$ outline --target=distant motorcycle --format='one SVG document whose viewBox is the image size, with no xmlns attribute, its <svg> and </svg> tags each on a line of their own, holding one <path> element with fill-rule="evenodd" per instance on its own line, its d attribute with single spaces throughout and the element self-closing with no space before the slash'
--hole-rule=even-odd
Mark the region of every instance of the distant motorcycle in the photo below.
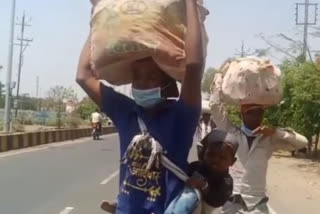
<svg viewBox="0 0 320 214">
<path fill-rule="evenodd" d="M 101 128 L 101 123 L 93 123 L 92 126 L 92 132 L 93 140 L 99 140 L 101 135 L 102 135 L 102 130 L 101 132 L 102 126 Z"/>
</svg>

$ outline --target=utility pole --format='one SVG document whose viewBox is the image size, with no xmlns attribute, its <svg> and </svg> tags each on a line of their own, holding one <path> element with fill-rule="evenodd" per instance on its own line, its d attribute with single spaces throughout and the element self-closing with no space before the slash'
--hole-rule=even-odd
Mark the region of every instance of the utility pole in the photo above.
<svg viewBox="0 0 320 214">
<path fill-rule="evenodd" d="M 40 106 L 39 93 L 39 76 L 37 76 L 36 79 L 36 92 L 37 106 L 37 110 L 39 111 L 40 110 Z"/>
<path fill-rule="evenodd" d="M 309 17 L 309 0 L 305 0 L 305 11 L 304 24 L 305 22 L 304 26 L 304 30 L 303 45 L 303 51 L 304 61 L 306 58 L 307 51 L 308 45 L 308 29 L 309 25 L 308 27 Z"/>
<path fill-rule="evenodd" d="M 19 45 L 20 49 L 19 59 L 18 74 L 17 86 L 16 97 L 17 102 L 19 102 L 20 84 L 21 78 L 21 74 L 23 62 L 24 53 L 26 49 L 33 40 L 34 39 L 27 39 L 24 34 L 25 32 L 25 27 L 30 27 L 31 25 L 26 22 L 26 17 L 24 12 L 22 18 L 21 22 L 20 22 L 15 25 L 21 26 L 21 28 L 20 37 L 17 38 L 20 43 L 16 45 Z M 17 117 L 18 113 L 18 105 L 17 108 L 15 110 L 15 117 Z"/>
<path fill-rule="evenodd" d="M 37 76 L 36 79 L 36 98 L 40 97 L 39 96 L 39 76 Z"/>
<path fill-rule="evenodd" d="M 254 53 L 249 52 L 252 50 L 248 49 L 246 51 L 245 47 L 245 43 L 242 39 L 241 48 L 240 52 L 238 49 L 236 49 L 237 53 L 235 55 L 242 58 L 248 56 L 248 55 L 252 55 Z"/>
<path fill-rule="evenodd" d="M 42 89 L 43 88 L 39 87 L 39 99 L 38 97 L 39 101 L 39 107 L 38 111 L 42 111 Z"/>
<path fill-rule="evenodd" d="M 4 129 L 5 133 L 10 131 L 10 127 L 11 107 L 11 83 L 12 73 L 13 55 L 14 29 L 15 25 L 14 20 L 15 20 L 16 0 L 12 0 L 11 13 L 10 36 L 9 39 L 8 64 L 7 67 L 8 65 L 6 80 L 6 93 L 5 104 L 4 123 Z"/>
<path fill-rule="evenodd" d="M 245 57 L 244 45 L 244 41 L 242 40 L 241 52 L 241 56 L 242 58 Z"/>
<path fill-rule="evenodd" d="M 0 102 L 2 106 L 3 89 L 4 86 L 1 81 L 0 82 Z M 2 64 L 1 66 L 0 64 L 0 73 L 3 68 Z"/>
<path fill-rule="evenodd" d="M 318 24 L 317 23 L 318 9 L 318 4 L 316 3 L 310 3 L 310 1 L 309 0 L 305 0 L 305 3 L 296 3 L 296 25 L 300 25 L 304 27 L 303 40 L 303 46 L 302 53 L 303 59 L 305 62 L 307 54 L 308 50 L 308 34 L 309 26 Z M 312 20 L 310 20 L 310 10 L 311 8 L 314 12 L 314 19 Z M 300 18 L 300 14 L 298 13 L 302 10 L 300 10 L 301 8 L 304 12 L 303 22 Z"/>
</svg>

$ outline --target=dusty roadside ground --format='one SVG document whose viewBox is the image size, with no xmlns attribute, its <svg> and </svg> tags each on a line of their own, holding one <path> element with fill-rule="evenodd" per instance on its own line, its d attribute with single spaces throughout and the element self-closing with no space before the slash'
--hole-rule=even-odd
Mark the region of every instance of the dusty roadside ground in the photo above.
<svg viewBox="0 0 320 214">
<path fill-rule="evenodd" d="M 289 154 L 280 152 L 282 153 L 276 153 L 269 163 L 268 180 L 268 194 L 270 197 L 270 204 L 277 214 L 320 214 L 320 161 L 313 161 L 305 159 L 301 159 L 291 158 Z"/>
</svg>

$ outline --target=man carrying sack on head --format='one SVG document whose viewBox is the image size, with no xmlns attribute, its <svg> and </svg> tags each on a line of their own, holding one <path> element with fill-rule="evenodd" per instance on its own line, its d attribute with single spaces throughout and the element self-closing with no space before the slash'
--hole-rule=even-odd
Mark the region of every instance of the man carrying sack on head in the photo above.
<svg viewBox="0 0 320 214">
<path fill-rule="evenodd" d="M 270 213 L 268 206 L 268 198 L 266 194 L 266 185 L 268 162 L 275 150 L 281 148 L 289 151 L 293 148 L 304 148 L 308 142 L 306 138 L 294 132 L 284 129 L 267 127 L 262 124 L 266 108 L 276 104 L 281 100 L 280 77 L 280 71 L 268 61 L 253 57 L 230 60 L 223 66 L 222 73 L 217 74 L 212 88 L 211 107 L 211 111 L 214 121 L 218 128 L 226 131 L 235 135 L 239 142 L 239 147 L 237 153 L 237 160 L 230 171 L 234 181 L 234 186 L 233 195 L 225 205 L 222 210 L 222 214 L 266 214 Z M 231 123 L 226 114 L 225 104 L 230 104 L 237 105 L 240 109 L 242 121 L 242 126 L 238 127 Z"/>
<path fill-rule="evenodd" d="M 116 210 L 116 214 L 162 214 L 172 201 L 184 189 L 184 182 L 173 173 L 163 166 L 161 159 L 162 155 L 171 160 L 177 166 L 183 170 L 187 169 L 189 152 L 192 146 L 194 133 L 198 124 L 201 108 L 201 83 L 205 59 L 203 52 L 202 35 L 197 2 L 196 0 L 184 0 L 186 17 L 185 54 L 181 55 L 185 62 L 185 72 L 180 96 L 177 86 L 176 81 L 161 69 L 151 55 L 134 61 L 130 64 L 133 99 L 116 92 L 111 88 L 101 83 L 92 68 L 90 59 L 91 43 L 90 37 L 85 45 L 80 58 L 77 76 L 77 82 L 98 105 L 105 114 L 111 118 L 117 128 L 120 139 L 120 155 L 122 159 L 120 167 L 120 180 L 119 193 Z M 174 100 L 168 98 L 179 98 Z"/>
</svg>

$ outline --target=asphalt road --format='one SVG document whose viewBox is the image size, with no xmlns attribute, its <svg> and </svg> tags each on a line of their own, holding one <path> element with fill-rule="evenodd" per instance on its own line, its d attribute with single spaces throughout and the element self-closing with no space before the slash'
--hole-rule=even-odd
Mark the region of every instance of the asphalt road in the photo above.
<svg viewBox="0 0 320 214">
<path fill-rule="evenodd" d="M 118 139 L 117 135 L 112 135 L 108 136 L 104 136 L 102 141 L 93 141 L 88 138 L 80 141 L 44 146 L 34 149 L 21 150 L 17 152 L 6 153 L 0 154 L 0 214 L 66 214 L 70 213 L 85 214 L 104 214 L 99 208 L 100 202 L 104 199 L 114 199 L 117 193 L 118 182 L 116 177 L 119 164 Z"/>
<path fill-rule="evenodd" d="M 110 200 L 114 200 L 117 194 L 118 186 L 119 148 L 117 135 L 103 136 L 103 140 L 94 142 L 89 138 L 78 141 L 46 145 L 34 148 L 5 153 L 0 154 L 0 214 L 103 214 L 99 207 L 102 200 L 106 199 Z M 299 206 L 299 210 L 309 210 L 308 214 L 317 214 L 319 209 L 319 205 L 316 201 L 312 204 L 318 208 L 318 209 L 310 208 L 310 204 L 300 203 L 302 199 L 300 195 L 295 193 L 295 182 L 283 182 L 284 187 L 288 190 L 285 193 L 278 190 L 277 184 L 283 175 L 278 175 L 280 177 L 270 178 L 271 183 L 269 192 L 271 199 L 271 206 L 276 209 L 277 214 L 303 214 L 300 212 L 292 212 L 296 209 L 291 205 Z M 274 171 L 282 172 L 277 169 L 279 163 L 271 163 L 271 173 L 275 175 Z M 292 175 L 290 179 L 295 179 Z M 284 186 L 288 184 L 292 186 Z"/>
</svg>

